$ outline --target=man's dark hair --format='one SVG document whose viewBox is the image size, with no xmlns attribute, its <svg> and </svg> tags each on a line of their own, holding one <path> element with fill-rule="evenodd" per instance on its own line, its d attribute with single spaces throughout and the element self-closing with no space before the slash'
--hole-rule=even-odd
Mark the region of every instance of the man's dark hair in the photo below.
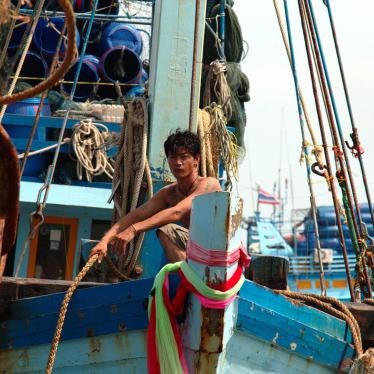
<svg viewBox="0 0 374 374">
<path fill-rule="evenodd" d="M 190 131 L 177 129 L 176 131 L 170 134 L 164 143 L 164 149 L 167 158 L 169 154 L 174 155 L 179 147 L 183 147 L 190 153 L 195 157 L 198 154 L 200 154 L 200 147 L 201 149 L 200 140 L 198 135 Z"/>
</svg>

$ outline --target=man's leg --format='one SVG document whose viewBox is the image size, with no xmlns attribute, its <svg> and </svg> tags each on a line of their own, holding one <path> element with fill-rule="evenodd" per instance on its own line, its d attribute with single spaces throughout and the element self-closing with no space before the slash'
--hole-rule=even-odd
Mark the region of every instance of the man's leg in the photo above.
<svg viewBox="0 0 374 374">
<path fill-rule="evenodd" d="M 174 262 L 183 261 L 186 259 L 186 250 L 182 249 L 172 242 L 167 235 L 163 232 L 159 230 L 158 229 L 157 234 L 157 235 L 164 250 L 166 256 L 169 262 L 174 263 Z"/>
<path fill-rule="evenodd" d="M 166 256 L 169 261 L 173 263 L 178 261 L 182 261 L 186 259 L 186 246 L 189 234 L 188 229 L 176 224 L 167 224 L 156 231 L 158 238 L 164 250 Z"/>
</svg>

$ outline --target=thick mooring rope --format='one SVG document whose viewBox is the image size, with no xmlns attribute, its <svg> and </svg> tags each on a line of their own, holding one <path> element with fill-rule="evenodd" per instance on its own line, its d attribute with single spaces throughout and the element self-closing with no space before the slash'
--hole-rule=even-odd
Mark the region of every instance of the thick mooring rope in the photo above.
<svg viewBox="0 0 374 374">
<path fill-rule="evenodd" d="M 282 290 L 275 290 L 276 293 L 281 294 L 289 298 L 293 299 L 306 301 L 309 304 L 313 305 L 317 307 L 323 311 L 330 313 L 332 315 L 345 321 L 349 327 L 351 331 L 352 336 L 355 349 L 358 357 L 360 357 L 363 353 L 362 343 L 361 338 L 360 328 L 357 321 L 353 315 L 345 305 L 340 301 L 334 298 L 326 296 L 306 294 L 303 294 L 295 292 Z"/>
<path fill-rule="evenodd" d="M 125 119 L 119 142 L 119 151 L 117 155 L 113 180 L 113 190 L 115 211 L 113 221 L 117 221 L 122 216 L 138 206 L 141 187 L 144 179 L 146 179 L 147 185 L 148 197 L 152 197 L 153 189 L 152 180 L 146 155 L 148 138 L 148 112 L 147 103 L 145 98 L 137 98 L 130 102 L 125 102 Z M 141 247 L 145 234 L 141 233 L 136 240 L 136 242 L 131 243 L 120 267 L 122 269 L 126 269 L 126 273 L 130 275 L 134 269 Z"/>
<path fill-rule="evenodd" d="M 89 259 L 85 265 L 76 277 L 71 285 L 67 291 L 61 304 L 58 320 L 55 331 L 52 341 L 47 363 L 46 374 L 51 374 L 54 364 L 59 343 L 65 319 L 68 306 L 71 299 L 78 285 L 82 280 L 87 273 L 97 260 L 99 256 L 98 254 L 89 258 Z M 120 279 L 125 280 L 130 280 L 130 278 L 120 272 L 114 265 L 108 256 L 105 256 L 104 258 L 108 265 L 112 270 Z"/>
</svg>

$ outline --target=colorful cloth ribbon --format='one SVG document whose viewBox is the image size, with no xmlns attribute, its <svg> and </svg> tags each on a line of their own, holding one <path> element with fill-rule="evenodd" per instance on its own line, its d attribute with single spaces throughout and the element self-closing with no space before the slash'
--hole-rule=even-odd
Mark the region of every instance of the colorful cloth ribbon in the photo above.
<svg viewBox="0 0 374 374">
<path fill-rule="evenodd" d="M 243 267 L 249 265 L 249 257 L 240 246 L 236 249 L 240 255 L 237 269 L 227 281 L 219 285 L 208 287 L 197 275 L 186 262 L 179 262 L 165 265 L 156 276 L 149 300 L 149 322 L 147 339 L 148 359 L 148 372 L 152 374 L 167 373 L 183 374 L 188 373 L 187 365 L 184 357 L 181 339 L 178 327 L 176 321 L 176 317 L 183 312 L 186 297 L 189 292 L 193 292 L 204 306 L 208 308 L 225 308 L 234 300 L 244 281 L 243 271 Z M 172 301 L 169 297 L 169 288 L 168 273 L 178 271 L 181 278 L 181 283 Z"/>
<path fill-rule="evenodd" d="M 206 264 L 212 266 L 228 266 L 236 262 L 241 258 L 248 256 L 245 252 L 244 246 L 241 241 L 240 246 L 233 250 L 226 252 L 221 250 L 207 249 L 202 247 L 190 239 L 189 239 L 187 243 L 187 255 L 188 259 L 191 259 L 200 263 Z M 245 256 L 242 255 L 245 254 Z"/>
</svg>

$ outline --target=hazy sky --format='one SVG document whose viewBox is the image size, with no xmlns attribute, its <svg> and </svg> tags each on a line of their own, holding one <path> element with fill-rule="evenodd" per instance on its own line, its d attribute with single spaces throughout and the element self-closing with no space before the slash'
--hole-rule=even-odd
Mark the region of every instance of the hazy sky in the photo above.
<svg viewBox="0 0 374 374">
<path fill-rule="evenodd" d="M 292 182 L 295 209 L 309 207 L 309 192 L 307 181 L 305 164 L 299 164 L 301 148 L 301 135 L 292 76 L 277 21 L 272 0 L 236 0 L 234 8 L 239 17 L 244 37 L 249 47 L 248 55 L 242 63 L 242 70 L 248 75 L 250 82 L 251 101 L 246 105 L 247 121 L 245 140 L 247 148 L 247 156 L 241 166 L 240 194 L 245 198 L 245 215 L 253 212 L 252 189 L 257 183 L 266 190 L 272 191 L 274 181 L 278 181 L 278 169 L 281 169 L 282 179 L 286 177 Z M 330 0 L 356 124 L 365 150 L 364 162 L 370 187 L 374 182 L 373 168 L 374 116 L 374 2 L 370 0 Z M 342 126 L 346 140 L 350 140 L 349 135 L 351 129 L 344 97 L 329 24 L 327 9 L 321 0 L 313 1 L 322 40 Z M 316 118 L 301 28 L 297 0 L 288 0 L 288 4 L 292 25 L 296 61 L 300 85 L 305 95 L 309 111 L 313 118 L 313 126 L 319 137 L 319 127 Z M 313 175 L 313 184 L 318 205 L 332 204 L 331 196 L 322 178 Z M 352 157 L 350 159 L 359 192 L 359 200 L 364 201 L 365 197 L 357 160 Z M 289 190 L 287 210 L 291 209 L 291 195 Z M 283 13 L 283 1 L 278 0 L 279 6 Z M 370 194 L 374 194 L 372 186 Z"/>
</svg>

